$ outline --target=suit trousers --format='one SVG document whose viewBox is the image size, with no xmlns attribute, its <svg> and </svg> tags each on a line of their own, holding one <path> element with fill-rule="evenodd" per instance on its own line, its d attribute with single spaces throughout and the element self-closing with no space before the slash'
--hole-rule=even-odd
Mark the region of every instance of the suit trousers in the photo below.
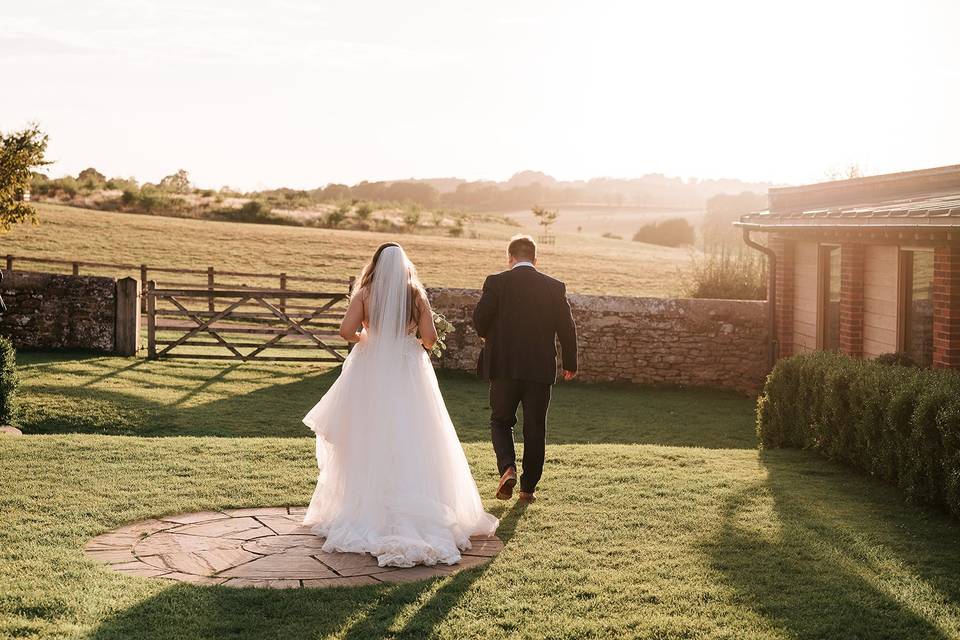
<svg viewBox="0 0 960 640">
<path fill-rule="evenodd" d="M 519 481 L 521 491 L 533 493 L 541 477 L 544 463 L 546 419 L 551 396 L 551 385 L 547 383 L 513 379 L 494 379 L 490 381 L 491 435 L 500 475 L 512 466 L 516 469 L 516 456 L 512 429 L 517 424 L 517 411 L 519 406 L 523 406 L 523 455 L 522 474 Z"/>
</svg>

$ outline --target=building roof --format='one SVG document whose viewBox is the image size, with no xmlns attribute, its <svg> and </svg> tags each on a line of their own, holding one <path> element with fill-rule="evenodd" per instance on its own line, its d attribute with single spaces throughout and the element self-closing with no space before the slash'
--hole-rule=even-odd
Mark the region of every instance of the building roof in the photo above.
<svg viewBox="0 0 960 640">
<path fill-rule="evenodd" d="M 736 225 L 750 228 L 765 229 L 865 227 L 878 228 L 960 228 L 960 165 L 836 181 L 794 187 L 769 189 L 770 210 L 743 215 Z"/>
</svg>

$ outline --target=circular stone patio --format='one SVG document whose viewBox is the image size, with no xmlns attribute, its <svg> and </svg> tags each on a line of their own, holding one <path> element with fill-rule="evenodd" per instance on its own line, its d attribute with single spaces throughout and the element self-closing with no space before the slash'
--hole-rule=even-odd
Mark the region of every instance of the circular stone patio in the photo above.
<svg viewBox="0 0 960 640">
<path fill-rule="evenodd" d="M 356 586 L 414 581 L 453 574 L 461 570 L 488 563 L 504 546 L 496 536 L 472 537 L 472 548 L 463 553 L 461 562 L 455 565 L 418 566 L 410 568 L 379 567 L 375 557 L 368 554 L 322 552 L 324 539 L 312 534 L 302 523 L 305 507 L 265 507 L 201 512 L 163 517 L 130 524 L 92 539 L 85 547 L 86 555 L 121 573 L 198 584 L 243 587 L 295 588 L 306 587 Z"/>
</svg>

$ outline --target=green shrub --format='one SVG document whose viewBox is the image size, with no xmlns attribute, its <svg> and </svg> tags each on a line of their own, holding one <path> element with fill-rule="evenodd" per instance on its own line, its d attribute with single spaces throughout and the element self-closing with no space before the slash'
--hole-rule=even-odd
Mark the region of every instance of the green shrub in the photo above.
<svg viewBox="0 0 960 640">
<path fill-rule="evenodd" d="M 366 202 L 361 202 L 356 205 L 355 213 L 358 219 L 362 221 L 365 221 L 369 219 L 373 211 L 371 204 Z"/>
<path fill-rule="evenodd" d="M 693 226 L 684 218 L 672 218 L 643 225 L 633 236 L 633 240 L 658 245 L 675 247 L 693 244 L 695 235 Z"/>
<path fill-rule="evenodd" d="M 68 199 L 74 198 L 80 190 L 80 185 L 77 180 L 70 176 L 65 176 L 65 177 L 51 181 L 51 193 L 57 195 L 62 195 Z"/>
<path fill-rule="evenodd" d="M 336 228 L 345 221 L 352 210 L 352 204 L 345 202 L 340 204 L 337 208 L 327 213 L 326 217 L 324 219 L 324 226 L 331 228 Z"/>
<path fill-rule="evenodd" d="M 762 446 L 768 448 L 791 447 L 813 449 L 832 459 L 855 467 L 900 487 L 911 501 L 944 507 L 955 516 L 960 516 L 960 375 L 952 371 L 924 369 L 852 358 L 836 353 L 821 352 L 794 356 L 779 361 L 769 376 L 757 406 L 757 430 Z"/>
<path fill-rule="evenodd" d="M 139 191 L 139 186 L 137 182 L 134 178 L 125 178 L 115 177 L 108 180 L 105 185 L 106 189 L 126 191 L 137 192 Z"/>
<path fill-rule="evenodd" d="M 736 299 L 765 299 L 767 295 L 767 265 L 765 257 L 761 253 L 741 250 L 734 252 L 722 247 L 720 251 L 693 258 L 689 273 L 685 280 L 684 295 L 693 298 Z"/>
<path fill-rule="evenodd" d="M 0 425 L 15 425 L 18 417 L 17 390 L 19 382 L 16 366 L 15 350 L 10 340 L 4 336 L 0 336 Z"/>
<path fill-rule="evenodd" d="M 278 224 L 282 223 L 281 218 L 272 212 L 269 206 L 257 200 L 250 200 L 245 203 L 238 209 L 228 209 L 219 211 L 217 216 L 221 219 L 237 222 L 265 224 Z"/>
<path fill-rule="evenodd" d="M 875 362 L 883 364 L 904 366 L 913 367 L 918 366 L 914 359 L 906 353 L 900 352 L 896 352 L 892 353 L 887 353 L 879 355 L 874 358 Z"/>
<path fill-rule="evenodd" d="M 406 211 L 403 216 L 403 221 L 405 226 L 411 229 L 415 228 L 419 224 L 422 213 L 421 207 L 416 204 L 411 204 L 407 206 Z"/>
</svg>

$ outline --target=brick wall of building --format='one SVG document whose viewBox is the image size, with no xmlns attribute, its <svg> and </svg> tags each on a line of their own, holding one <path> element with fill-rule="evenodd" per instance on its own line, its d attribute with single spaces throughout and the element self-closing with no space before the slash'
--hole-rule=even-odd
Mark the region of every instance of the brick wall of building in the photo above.
<svg viewBox="0 0 960 640">
<path fill-rule="evenodd" d="M 936 247 L 934 255 L 933 330 L 933 367 L 960 369 L 960 247 L 955 246 Z"/>
</svg>

